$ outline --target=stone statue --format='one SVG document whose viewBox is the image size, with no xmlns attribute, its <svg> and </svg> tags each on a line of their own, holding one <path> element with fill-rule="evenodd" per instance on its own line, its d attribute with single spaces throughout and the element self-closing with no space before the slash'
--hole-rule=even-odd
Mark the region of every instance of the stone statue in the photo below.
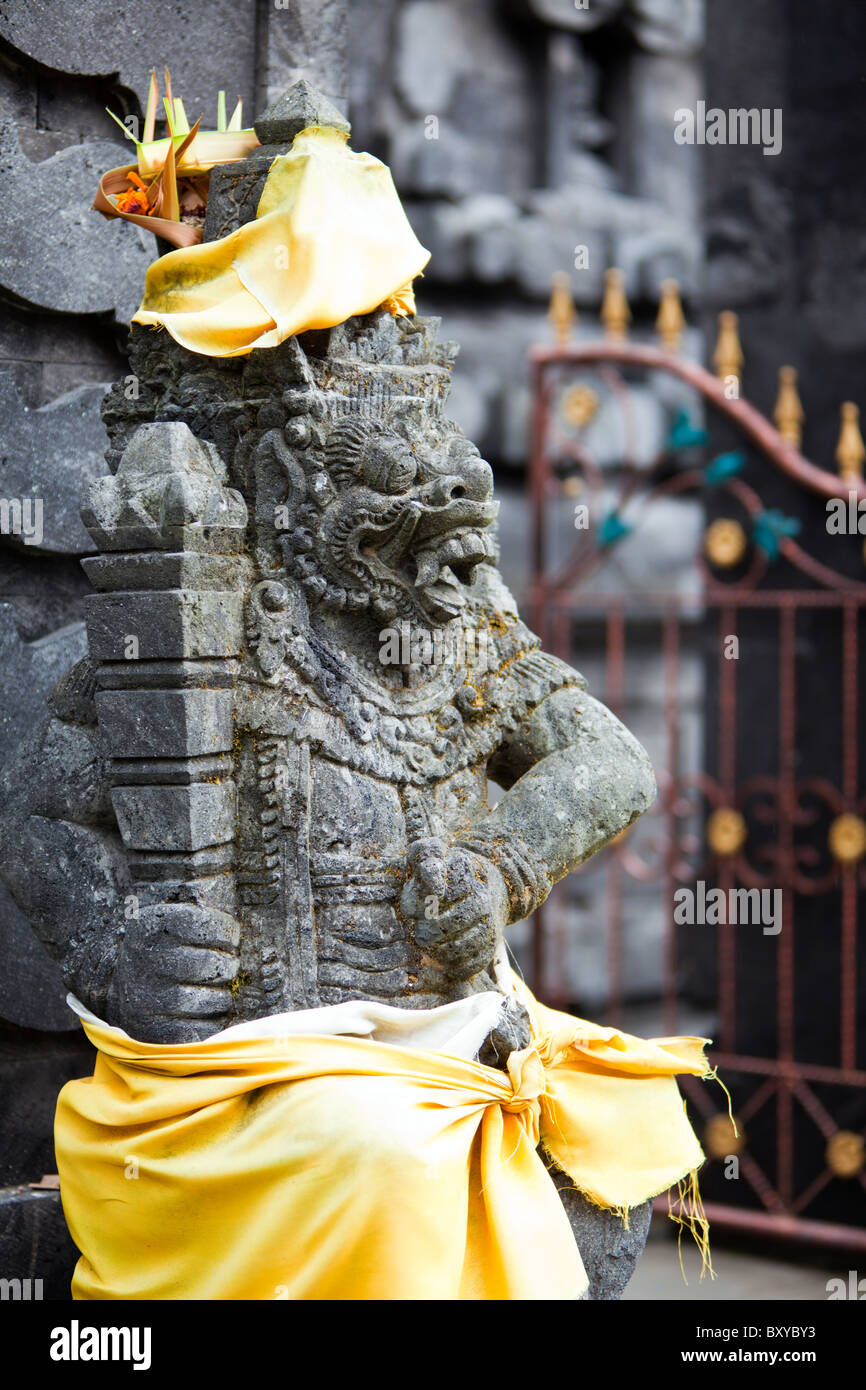
<svg viewBox="0 0 866 1390">
<path fill-rule="evenodd" d="M 79 999 L 96 1014 L 142 1040 L 189 1042 L 237 1021 L 356 998 L 419 1010 L 498 986 L 506 962 L 503 929 L 531 913 L 561 879 L 640 815 L 655 796 L 652 770 L 644 750 L 565 663 L 541 651 L 497 573 L 492 470 L 444 411 L 456 346 L 436 343 L 438 322 L 379 311 L 236 359 L 205 359 L 147 328 L 133 326 L 129 376 L 109 393 L 104 410 L 114 474 L 90 485 L 81 514 L 100 554 L 82 562 L 97 592 L 88 600 L 88 654 L 60 683 L 18 764 L 6 773 L 2 809 L 2 876 Z M 571 1189 L 562 1191 L 590 1278 L 590 1297 L 618 1297 L 649 1228 L 649 1205 L 633 1213 L 629 1231 Z M 266 167 L 269 149 L 284 149 L 293 131 L 285 100 L 263 125 L 269 144 L 243 164 L 218 171 L 208 210 L 209 236 L 222 235 Z M 523 1007 L 516 1004 L 482 1049 L 481 1060 L 497 1067 L 529 1038 Z M 488 777 L 505 791 L 491 809 Z"/>
</svg>

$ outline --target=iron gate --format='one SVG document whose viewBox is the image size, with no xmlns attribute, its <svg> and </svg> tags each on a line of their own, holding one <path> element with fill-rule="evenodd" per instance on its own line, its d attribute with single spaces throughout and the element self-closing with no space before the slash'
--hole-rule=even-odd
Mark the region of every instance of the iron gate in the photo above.
<svg viewBox="0 0 866 1390">
<path fill-rule="evenodd" d="M 660 373 L 686 384 L 734 441 L 762 460 L 763 476 L 778 475 L 818 498 L 866 496 L 855 455 L 846 478 L 816 467 L 758 411 L 709 372 L 665 349 L 618 340 L 537 348 L 532 353 L 534 408 L 530 476 L 533 535 L 532 620 L 547 648 L 581 668 L 576 632 L 596 620 L 604 653 L 607 690 L 595 690 L 615 712 L 622 710 L 630 639 L 637 626 L 658 632 L 665 756 L 656 767 L 658 786 L 652 854 L 638 849 L 629 830 L 579 872 L 605 877 L 608 1022 L 622 1021 L 623 888 L 640 880 L 662 905 L 661 998 L 664 1032 L 679 1032 L 684 961 L 709 981 L 715 1036 L 713 1059 L 732 1094 L 737 1138 L 718 1090 L 687 1079 L 686 1096 L 710 1162 L 703 1178 L 709 1218 L 719 1224 L 866 1250 L 866 1047 L 858 946 L 866 854 L 866 804 L 859 760 L 858 702 L 866 583 L 833 570 L 795 539 L 790 517 L 766 507 L 758 491 L 742 479 L 742 447 L 698 464 L 710 451 L 694 421 L 678 422 L 684 449 L 673 438 L 652 466 L 637 468 L 625 457 L 616 505 L 602 504 L 603 474 L 584 446 L 596 381 L 628 410 L 628 376 Z M 711 497 L 716 516 L 694 558 L 701 600 L 672 593 L 606 594 L 597 583 L 638 499 L 643 509 L 659 497 Z M 741 925 L 721 924 L 686 938 L 674 916 L 677 889 L 709 880 L 731 901 L 731 889 L 781 890 L 781 928 L 760 951 Z M 837 671 L 828 671 L 821 718 L 838 721 L 840 761 L 804 774 L 798 766 L 798 694 L 807 675 L 798 645 L 817 622 L 825 640 L 831 628 Z M 696 625 L 718 651 L 709 673 L 708 735 L 702 767 L 683 768 L 678 741 L 682 641 L 693 639 Z M 533 921 L 533 984 L 556 1004 L 573 1007 L 559 957 L 569 924 L 566 880 Z M 591 519 L 564 564 L 549 568 L 551 504 L 565 490 L 585 501 Z M 813 962 L 829 961 L 839 1019 L 810 1028 L 817 997 L 809 988 Z M 757 720 L 766 731 L 767 768 L 757 772 L 743 766 L 743 731 Z M 755 689 L 756 664 L 731 658 L 730 637 L 753 642 L 759 618 L 766 657 Z M 765 1043 L 748 1046 L 755 1024 Z M 773 583 L 780 569 L 786 571 L 786 587 Z M 581 589 L 591 575 L 595 580 L 592 595 Z"/>
</svg>

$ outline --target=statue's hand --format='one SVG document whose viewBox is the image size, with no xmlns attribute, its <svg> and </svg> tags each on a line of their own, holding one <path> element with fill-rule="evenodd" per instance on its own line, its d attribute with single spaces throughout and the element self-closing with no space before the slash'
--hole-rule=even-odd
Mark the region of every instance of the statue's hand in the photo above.
<svg viewBox="0 0 866 1390">
<path fill-rule="evenodd" d="M 238 971 L 239 923 L 227 913 L 185 902 L 143 907 L 138 917 L 127 924 L 108 996 L 108 1020 L 142 1041 L 173 1043 L 193 1041 L 209 1036 L 227 1025 L 232 1002 L 231 985 Z"/>
<path fill-rule="evenodd" d="M 403 915 L 414 922 L 415 939 L 432 966 L 453 979 L 464 980 L 491 966 L 508 916 L 508 893 L 504 880 L 495 865 L 481 856 L 463 848 L 447 849 L 443 847 L 441 859 L 432 864 L 430 859 L 418 866 L 401 893 L 400 907 Z"/>
</svg>

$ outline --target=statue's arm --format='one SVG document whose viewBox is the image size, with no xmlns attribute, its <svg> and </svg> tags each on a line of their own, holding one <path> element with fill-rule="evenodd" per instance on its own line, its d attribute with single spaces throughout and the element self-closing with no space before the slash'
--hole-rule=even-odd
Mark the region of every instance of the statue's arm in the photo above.
<svg viewBox="0 0 866 1390">
<path fill-rule="evenodd" d="M 538 650 L 537 640 L 520 620 L 515 601 L 493 566 L 481 565 L 474 592 L 488 613 L 494 637 L 492 676 L 478 683 L 482 701 L 489 699 L 503 712 L 503 734 L 488 761 L 488 775 L 506 791 L 501 800 L 459 833 L 442 856 L 441 884 L 433 885 L 416 866 L 400 898 L 403 914 L 414 919 L 416 937 L 440 966 L 461 981 L 488 965 L 500 949 L 502 928 L 531 914 L 549 893 L 552 885 L 594 854 L 652 804 L 657 788 L 647 753 L 622 723 L 601 703 L 586 692 L 584 679 L 561 661 Z"/>
<path fill-rule="evenodd" d="M 504 796 L 459 842 L 483 851 L 484 846 L 502 871 L 509 888 L 511 921 L 519 920 L 542 901 L 552 885 L 591 856 L 651 805 L 657 788 L 648 755 L 635 738 L 606 707 L 578 685 L 565 684 L 543 699 L 502 743 L 488 764 L 491 778 L 507 789 Z"/>
<path fill-rule="evenodd" d="M 608 709 L 584 690 L 581 679 L 556 662 L 552 675 L 560 684 L 513 726 L 488 763 L 489 774 L 507 791 L 495 806 L 464 829 L 443 853 L 438 886 L 432 882 L 424 864 L 413 865 L 413 873 L 401 896 L 401 911 L 415 920 L 415 937 L 439 968 L 460 982 L 487 968 L 499 950 L 502 928 L 529 915 L 546 897 L 553 884 L 587 859 L 648 808 L 655 796 L 655 782 L 649 759 L 640 744 Z"/>
</svg>

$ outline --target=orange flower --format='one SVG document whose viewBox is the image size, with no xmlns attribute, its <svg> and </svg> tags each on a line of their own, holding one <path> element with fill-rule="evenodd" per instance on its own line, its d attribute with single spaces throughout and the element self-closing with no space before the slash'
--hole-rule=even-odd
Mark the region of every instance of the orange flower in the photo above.
<svg viewBox="0 0 866 1390">
<path fill-rule="evenodd" d="M 133 186 L 118 193 L 114 198 L 114 205 L 119 212 L 128 214 L 149 215 L 151 210 L 146 186 L 134 170 L 129 170 L 125 176 Z"/>
<path fill-rule="evenodd" d="M 149 215 L 149 209 L 146 194 L 135 189 L 131 189 L 116 196 L 115 205 L 118 211 L 126 213 L 133 213 L 141 215 Z"/>
</svg>

